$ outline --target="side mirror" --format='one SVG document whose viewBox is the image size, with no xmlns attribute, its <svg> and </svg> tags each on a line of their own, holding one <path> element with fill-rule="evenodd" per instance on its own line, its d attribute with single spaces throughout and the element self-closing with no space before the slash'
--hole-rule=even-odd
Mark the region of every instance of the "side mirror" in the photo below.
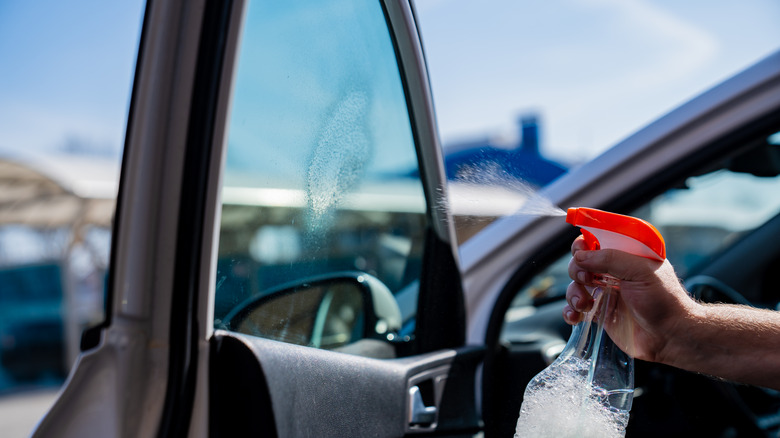
<svg viewBox="0 0 780 438">
<path fill-rule="evenodd" d="M 376 277 L 360 272 L 341 272 L 312 278 L 281 286 L 262 295 L 249 298 L 228 313 L 221 326 L 227 330 L 290 343 L 325 349 L 336 349 L 363 339 L 392 340 L 401 328 L 401 312 L 391 291 Z"/>
</svg>

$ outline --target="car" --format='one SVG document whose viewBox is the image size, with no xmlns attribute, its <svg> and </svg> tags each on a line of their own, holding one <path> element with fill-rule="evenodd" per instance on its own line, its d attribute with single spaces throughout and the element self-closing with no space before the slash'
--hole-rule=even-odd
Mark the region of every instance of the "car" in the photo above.
<svg viewBox="0 0 780 438">
<path fill-rule="evenodd" d="M 38 379 L 61 380 L 65 375 L 64 328 L 60 310 L 62 306 L 63 298 L 61 283 L 62 271 L 58 264 L 50 263 L 43 263 L 0 269 L 0 281 L 3 285 L 0 300 L 2 311 L 0 330 L 0 363 L 5 373 L 18 383 L 28 384 Z"/>
<path fill-rule="evenodd" d="M 456 230 L 480 213 L 459 214 L 450 199 L 424 57 L 413 8 L 409 1 L 197 1 L 147 4 L 128 120 L 109 269 L 106 320 L 82 334 L 81 352 L 59 396 L 32 435 L 36 437 L 241 436 L 305 437 L 508 436 L 513 432 L 525 383 L 552 360 L 571 331 L 561 318 L 566 279 L 559 267 L 578 231 L 555 216 L 514 214 L 495 220 L 459 246 Z M 780 53 L 684 105 L 546 187 L 539 194 L 555 206 L 586 206 L 646 216 L 668 235 L 680 236 L 668 250 L 685 261 L 689 288 L 703 299 L 746 301 L 771 308 L 779 301 L 765 280 L 778 261 L 778 251 L 767 236 L 777 236 L 777 133 L 780 126 Z M 691 434 L 730 436 L 777 431 L 778 394 L 761 388 L 747 388 L 651 364 L 639 364 L 629 436 Z M 724 200 L 702 200 L 703 207 L 724 207 L 728 214 L 713 224 L 713 212 L 686 211 L 694 202 L 678 197 L 678 191 L 698 192 L 712 174 L 736 192 Z M 726 244 L 709 250 L 697 247 L 707 232 Z M 747 201 L 742 227 L 729 223 L 739 202 Z M 730 177 L 732 173 L 769 181 L 743 187 Z M 774 209 L 755 208 L 774 201 Z"/>
</svg>

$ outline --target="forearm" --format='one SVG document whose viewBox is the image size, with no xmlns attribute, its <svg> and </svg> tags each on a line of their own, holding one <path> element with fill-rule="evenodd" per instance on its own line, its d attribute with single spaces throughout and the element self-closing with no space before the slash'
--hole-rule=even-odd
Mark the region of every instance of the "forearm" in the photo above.
<svg viewBox="0 0 780 438">
<path fill-rule="evenodd" d="M 719 304 L 712 305 L 695 303 L 690 308 L 687 316 L 678 326 L 664 353 L 659 359 L 664 363 L 691 371 L 711 375 L 738 382 L 780 389 L 780 312 L 743 306 Z"/>
</svg>

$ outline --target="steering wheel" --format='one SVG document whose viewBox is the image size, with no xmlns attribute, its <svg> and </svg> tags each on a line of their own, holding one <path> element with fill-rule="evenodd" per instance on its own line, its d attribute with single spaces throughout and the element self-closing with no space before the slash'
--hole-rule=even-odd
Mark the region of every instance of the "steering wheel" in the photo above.
<svg viewBox="0 0 780 438">
<path fill-rule="evenodd" d="M 692 277 L 685 282 L 685 286 L 695 299 L 707 302 L 725 302 L 745 305 L 753 307 L 753 304 L 740 293 L 722 281 L 714 277 L 707 275 L 697 275 Z M 720 297 L 726 300 L 718 299 Z"/>
<path fill-rule="evenodd" d="M 757 387 L 739 385 L 729 382 L 713 379 L 712 382 L 716 387 L 717 392 L 723 396 L 741 418 L 741 423 L 748 423 L 755 428 L 755 432 L 765 436 L 777 436 L 780 432 L 780 391 Z M 685 282 L 685 286 L 692 296 L 698 300 L 711 303 L 718 302 L 743 305 L 755 307 L 745 296 L 721 280 L 710 275 L 697 275 L 690 278 Z"/>
</svg>

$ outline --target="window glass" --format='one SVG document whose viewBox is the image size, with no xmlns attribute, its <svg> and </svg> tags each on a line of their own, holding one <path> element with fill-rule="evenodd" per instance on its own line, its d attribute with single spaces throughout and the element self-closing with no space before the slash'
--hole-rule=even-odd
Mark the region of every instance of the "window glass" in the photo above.
<svg viewBox="0 0 780 438">
<path fill-rule="evenodd" d="M 2 437 L 26 437 L 51 404 L 79 352 L 82 330 L 104 321 L 107 271 L 119 170 L 144 4 L 142 0 L 107 2 L 95 0 L 56 1 L 47 0 L 35 2 L 0 2 L 0 165 L 0 428 Z"/>
<path fill-rule="evenodd" d="M 780 155 L 780 135 L 775 134 L 759 142 L 757 147 L 726 163 L 723 167 L 711 172 L 687 178 L 682 188 L 670 189 L 628 214 L 645 219 L 654 225 L 664 237 L 668 258 L 679 276 L 684 279 L 695 273 L 707 260 L 730 247 L 746 234 L 780 214 L 780 176 L 778 172 L 776 157 Z M 516 297 L 506 318 L 524 316 L 523 307 L 563 297 L 570 281 L 567 270 L 570 254 L 566 254 L 535 277 Z"/>
<path fill-rule="evenodd" d="M 658 197 L 645 207 L 636 211 L 634 215 L 643 217 L 658 227 L 665 239 L 669 259 L 680 276 L 685 277 L 702 261 L 731 245 L 748 231 L 755 229 L 780 212 L 780 177 L 760 177 L 723 169 L 706 175 L 689 178 L 686 182 L 687 189 L 674 189 Z"/>
<path fill-rule="evenodd" d="M 426 209 L 406 102 L 392 43 L 380 3 L 357 0 L 330 1 L 302 0 L 279 2 L 250 2 L 239 57 L 222 191 L 222 211 L 216 285 L 215 326 L 299 344 L 324 347 L 345 344 L 313 342 L 329 334 L 311 332 L 329 324 L 336 312 L 325 307 L 338 303 L 343 312 L 358 312 L 360 321 L 349 320 L 349 340 L 373 337 L 384 339 L 410 336 L 414 306 L 408 307 L 405 296 L 416 296 Z M 262 306 L 262 322 L 249 324 L 258 314 L 239 323 L 235 316 Z M 406 328 L 396 323 L 388 325 L 380 315 L 399 315 Z M 325 287 L 311 279 L 341 278 Z M 353 325 L 376 324 L 367 332 Z M 354 292 L 348 283 L 360 283 L 359 292 Z M 318 311 L 325 323 L 317 323 Z"/>
</svg>

